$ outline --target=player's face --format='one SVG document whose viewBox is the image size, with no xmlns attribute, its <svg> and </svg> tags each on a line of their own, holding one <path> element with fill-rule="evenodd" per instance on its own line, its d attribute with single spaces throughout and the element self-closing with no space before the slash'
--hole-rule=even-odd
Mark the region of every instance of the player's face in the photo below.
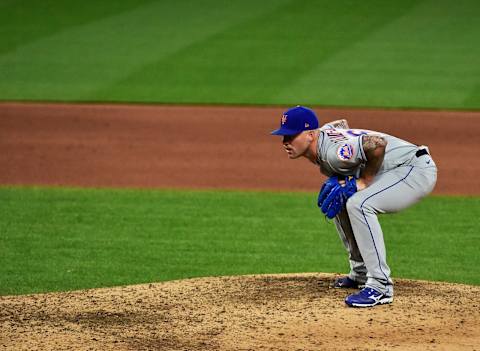
<svg viewBox="0 0 480 351">
<path fill-rule="evenodd" d="M 299 134 L 293 135 L 287 135 L 283 137 L 283 144 L 284 148 L 288 155 L 289 159 L 295 159 L 299 157 L 304 155 L 308 148 L 311 142 L 311 136 L 309 132 L 304 132 Z"/>
</svg>

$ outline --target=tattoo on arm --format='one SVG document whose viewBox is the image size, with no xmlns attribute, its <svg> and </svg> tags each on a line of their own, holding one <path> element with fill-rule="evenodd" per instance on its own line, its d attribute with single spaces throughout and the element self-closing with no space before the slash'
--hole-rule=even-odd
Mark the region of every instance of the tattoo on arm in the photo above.
<svg viewBox="0 0 480 351">
<path fill-rule="evenodd" d="M 362 145 L 364 150 L 367 155 L 374 151 L 376 149 L 380 147 L 385 147 L 387 143 L 385 139 L 383 137 L 374 135 L 365 135 L 363 138 L 363 145 Z"/>
<path fill-rule="evenodd" d="M 350 128 L 346 119 L 339 119 L 341 120 L 337 120 L 327 123 L 327 124 L 332 126 L 335 128 L 348 129 Z"/>
<path fill-rule="evenodd" d="M 361 176 L 363 183 L 367 186 L 369 185 L 379 170 L 383 162 L 387 141 L 383 137 L 374 135 L 363 135 L 363 148 L 367 161 L 365 167 L 362 172 Z"/>
</svg>

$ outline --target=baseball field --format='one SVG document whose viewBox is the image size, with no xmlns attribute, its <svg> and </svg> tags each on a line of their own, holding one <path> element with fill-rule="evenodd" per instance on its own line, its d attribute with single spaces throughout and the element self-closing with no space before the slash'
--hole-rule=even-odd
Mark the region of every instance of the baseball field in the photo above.
<svg viewBox="0 0 480 351">
<path fill-rule="evenodd" d="M 315 1 L 311 0 L 223 1 L 44 1 L 7 1 L 0 3 L 0 349 L 82 350 L 477 350 L 480 344 L 480 224 L 480 165 L 478 155 L 480 126 L 479 3 L 475 1 Z M 332 223 L 324 218 L 316 205 L 318 191 L 325 178 L 305 160 L 287 160 L 279 139 L 268 134 L 278 126 L 283 110 L 296 103 L 311 106 L 323 122 L 345 117 L 353 128 L 379 130 L 428 147 L 439 169 L 437 186 L 430 196 L 403 212 L 380 217 L 395 285 L 395 303 L 366 310 L 347 308 L 343 301 L 351 291 L 330 288 L 335 278 L 348 272 L 348 259 Z"/>
</svg>

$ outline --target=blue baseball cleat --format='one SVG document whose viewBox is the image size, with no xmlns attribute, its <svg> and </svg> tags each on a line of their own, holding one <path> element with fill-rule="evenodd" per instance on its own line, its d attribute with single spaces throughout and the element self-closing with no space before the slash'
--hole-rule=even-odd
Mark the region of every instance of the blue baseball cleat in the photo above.
<svg viewBox="0 0 480 351">
<path fill-rule="evenodd" d="M 346 304 L 351 307 L 372 307 L 378 304 L 387 304 L 393 302 L 393 297 L 384 294 L 372 288 L 366 288 L 362 289 L 359 293 L 350 295 L 345 300 Z"/>
<path fill-rule="evenodd" d="M 340 288 L 347 289 L 351 288 L 353 289 L 362 288 L 365 286 L 361 284 L 354 280 L 353 280 L 347 276 L 346 277 L 342 277 L 335 280 L 333 287 L 336 288 Z"/>
</svg>

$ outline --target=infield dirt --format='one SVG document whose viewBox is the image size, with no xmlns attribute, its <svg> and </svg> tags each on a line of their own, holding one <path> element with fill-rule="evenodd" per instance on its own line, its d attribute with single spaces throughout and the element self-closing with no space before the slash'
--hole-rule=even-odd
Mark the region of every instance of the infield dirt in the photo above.
<svg viewBox="0 0 480 351">
<path fill-rule="evenodd" d="M 269 135 L 270 131 L 278 127 L 284 108 L 274 107 L 231 107 L 103 105 L 59 104 L 30 104 L 0 103 L 0 184 L 23 184 L 110 187 L 214 188 L 318 191 L 324 177 L 306 160 L 289 160 L 282 148 L 280 138 Z M 315 108 L 322 123 L 345 117 L 352 128 L 378 130 L 400 137 L 420 145 L 428 145 L 439 170 L 435 194 L 480 194 L 480 159 L 477 155 L 480 130 L 480 112 L 367 110 Z"/>
<path fill-rule="evenodd" d="M 332 289 L 333 274 L 300 274 L 288 275 L 205 278 L 123 287 L 72 292 L 0 297 L 0 348 L 10 350 L 356 350 L 480 350 L 480 287 L 453 284 L 397 280 L 394 304 L 367 309 L 348 309 L 343 301 L 350 291 Z M 279 139 L 270 136 L 269 131 L 277 127 L 283 108 L 104 105 L 32 104 L 0 103 L 0 184 L 112 187 L 256 189 L 317 191 L 324 178 L 307 161 L 289 161 L 282 150 Z M 318 109 L 321 122 L 346 117 L 352 127 L 383 131 L 429 147 L 440 170 L 435 194 L 480 194 L 478 143 L 480 128 L 480 112 L 403 111 Z"/>
</svg>

